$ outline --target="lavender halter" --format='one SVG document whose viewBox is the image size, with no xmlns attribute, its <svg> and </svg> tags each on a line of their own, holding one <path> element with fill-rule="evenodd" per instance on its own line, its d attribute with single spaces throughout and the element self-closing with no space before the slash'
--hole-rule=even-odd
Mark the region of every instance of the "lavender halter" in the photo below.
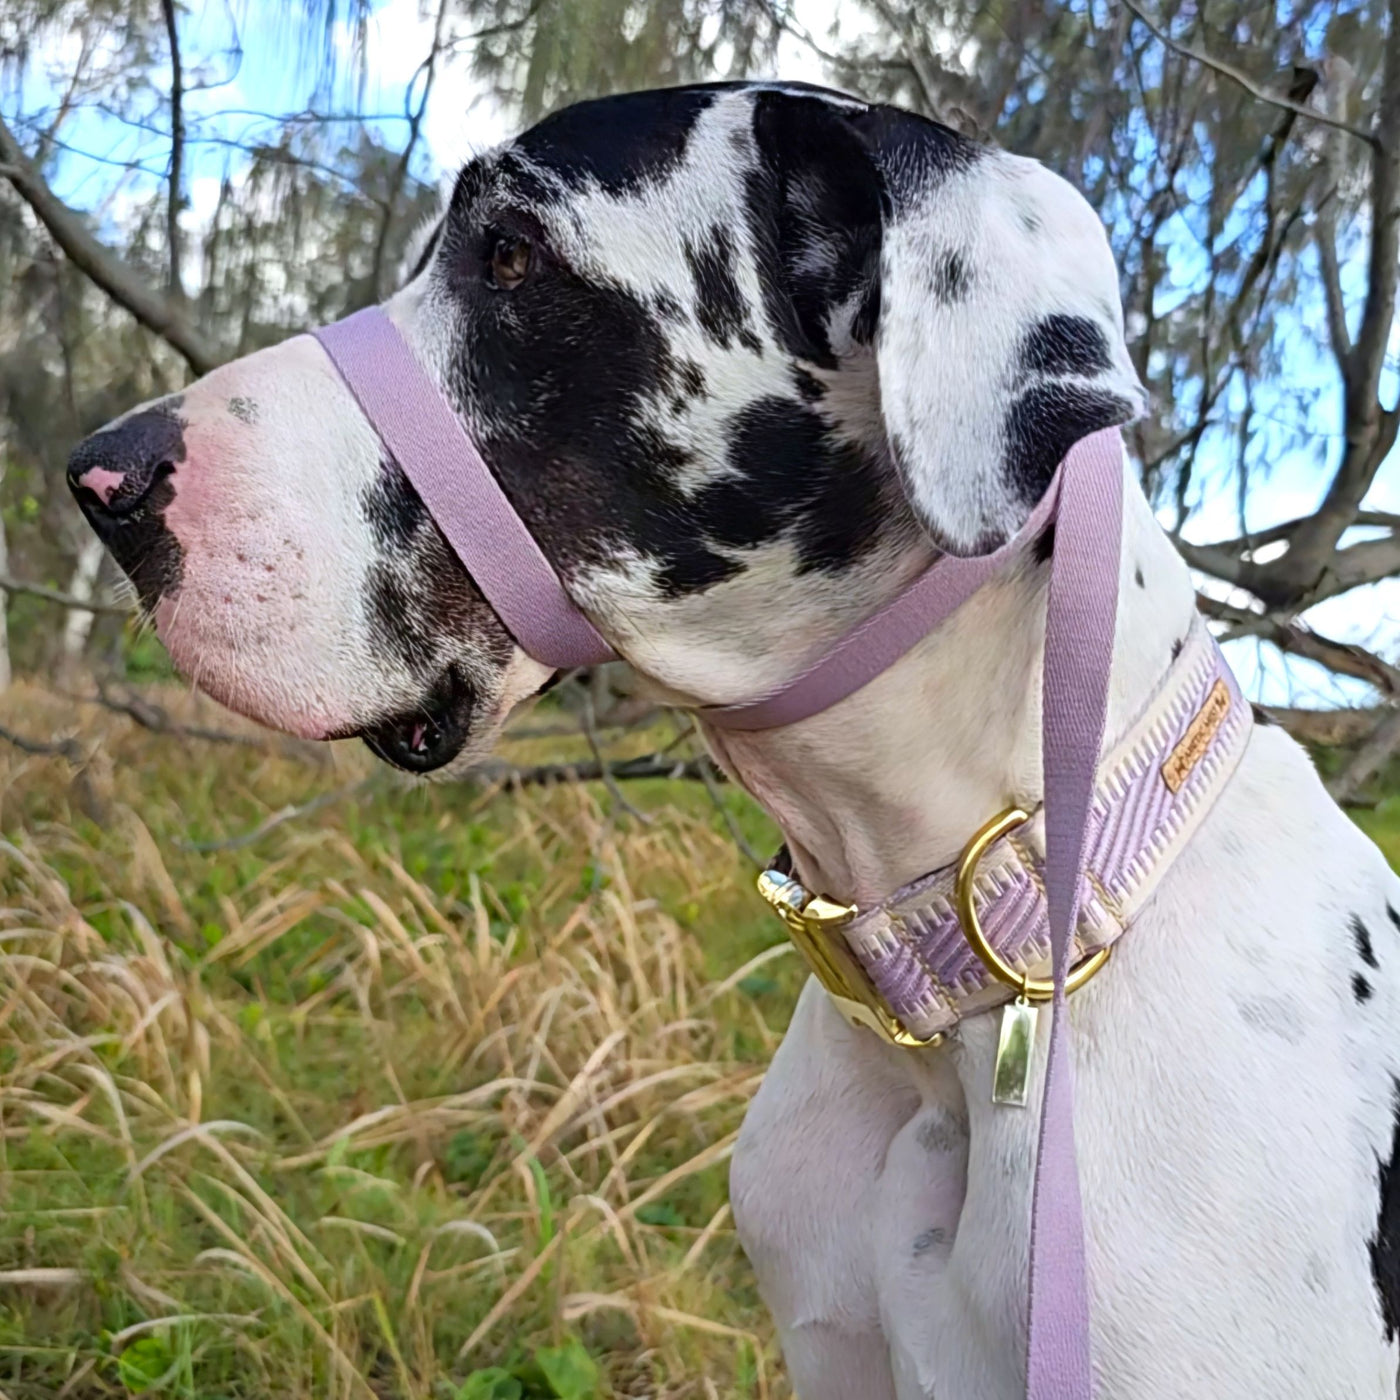
<svg viewBox="0 0 1400 1400">
<path fill-rule="evenodd" d="M 744 704 L 704 709 L 702 720 L 719 728 L 758 730 L 796 722 L 834 705 L 881 673 L 956 610 L 1053 519 L 1057 529 L 1048 596 L 1043 687 L 1042 752 L 1046 817 L 1045 877 L 1055 993 L 1033 1194 L 1029 1273 L 1027 1400 L 1091 1400 L 1092 1387 L 1085 1238 L 1073 1126 L 1073 1089 L 1065 988 L 1076 922 L 1096 768 L 1104 741 L 1122 529 L 1122 457 L 1118 432 L 1110 428 L 1075 443 L 1042 501 L 1018 535 L 990 554 L 963 559 L 946 556 L 801 675 L 772 695 Z M 453 410 L 380 307 L 375 307 L 313 332 L 484 595 L 523 649 L 542 664 L 563 668 L 598 663 L 616 655 L 577 607 L 494 478 Z"/>
</svg>

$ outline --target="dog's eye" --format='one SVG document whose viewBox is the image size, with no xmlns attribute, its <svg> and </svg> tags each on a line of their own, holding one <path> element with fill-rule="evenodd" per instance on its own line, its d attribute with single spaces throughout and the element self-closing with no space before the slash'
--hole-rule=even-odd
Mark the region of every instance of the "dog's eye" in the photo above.
<svg viewBox="0 0 1400 1400">
<path fill-rule="evenodd" d="M 511 235 L 503 235 L 496 238 L 493 246 L 490 263 L 490 276 L 497 289 L 508 291 L 515 289 L 524 281 L 530 270 L 532 255 L 531 245 L 527 240 Z"/>
</svg>

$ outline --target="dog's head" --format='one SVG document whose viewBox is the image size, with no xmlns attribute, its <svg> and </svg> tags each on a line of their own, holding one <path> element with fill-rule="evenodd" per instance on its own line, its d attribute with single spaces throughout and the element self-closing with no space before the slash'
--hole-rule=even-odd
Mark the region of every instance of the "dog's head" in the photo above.
<svg viewBox="0 0 1400 1400">
<path fill-rule="evenodd" d="M 1073 188 L 1034 163 L 973 145 L 936 123 L 812 88 L 717 84 L 603 99 L 567 109 L 468 165 L 389 315 L 465 421 L 489 466 L 578 602 L 625 657 L 677 694 L 712 702 L 744 700 L 772 687 L 938 548 L 962 552 L 985 548 L 1018 528 L 1075 438 L 1133 415 L 1139 392 L 1123 340 L 1114 266 L 1100 224 Z M 422 771 L 488 747 L 510 707 L 550 678 L 513 645 L 315 341 L 301 336 L 218 369 L 177 396 L 136 409 L 78 447 L 69 474 L 86 514 L 134 581 L 178 667 L 217 698 L 262 722 L 310 737 L 364 734 L 384 757 Z"/>
</svg>

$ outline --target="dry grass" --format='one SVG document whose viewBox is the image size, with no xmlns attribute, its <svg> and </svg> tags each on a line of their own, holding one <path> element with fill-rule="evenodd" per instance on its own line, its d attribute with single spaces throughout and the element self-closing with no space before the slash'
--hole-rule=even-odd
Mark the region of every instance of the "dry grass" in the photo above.
<svg viewBox="0 0 1400 1400">
<path fill-rule="evenodd" d="M 249 831 L 283 806 L 344 787 L 371 767 L 356 748 L 317 768 L 275 747 L 235 747 L 149 736 L 122 718 L 19 689 L 0 720 L 31 735 L 74 734 L 92 758 L 77 781 L 66 761 L 0 751 L 0 1394 L 13 1400 L 122 1395 L 130 1388 L 181 1397 L 455 1397 L 474 1370 L 515 1367 L 528 1394 L 559 1394 L 529 1362 L 539 1349 L 579 1338 L 599 1367 L 598 1395 L 785 1397 L 766 1318 L 727 1218 L 725 1165 L 744 1108 L 788 1016 L 798 972 L 748 891 L 747 869 L 703 787 L 659 783 L 628 786 L 648 822 L 623 813 L 600 786 L 485 794 L 469 787 L 409 788 L 378 780 L 241 848 L 201 854 L 188 846 Z M 772 838 L 739 794 L 725 794 L 731 815 L 760 847 Z"/>
</svg>

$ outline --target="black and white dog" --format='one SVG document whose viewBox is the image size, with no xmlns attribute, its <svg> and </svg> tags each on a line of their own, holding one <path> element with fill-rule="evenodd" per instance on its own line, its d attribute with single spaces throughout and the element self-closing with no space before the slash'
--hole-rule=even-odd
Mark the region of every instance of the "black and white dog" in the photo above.
<svg viewBox="0 0 1400 1400">
<path fill-rule="evenodd" d="M 596 101 L 565 110 L 467 166 L 411 277 L 386 309 L 464 419 L 502 485 L 594 624 L 668 700 L 739 702 L 775 689 L 944 552 L 981 551 L 1018 530 L 1074 440 L 1139 412 L 1111 256 L 1099 222 L 1073 188 L 1035 163 L 974 145 L 932 122 L 814 88 L 759 84 L 692 87 Z M 1101 975 L 1072 1002 L 1099 1395 L 1114 1400 L 1393 1400 L 1400 1321 L 1400 883 L 1326 796 L 1303 752 L 1276 728 L 1256 727 L 1237 773 Z M 76 450 L 71 480 L 89 518 L 130 574 L 177 664 L 208 693 L 261 722 L 310 738 L 362 735 L 380 756 L 415 772 L 469 762 L 488 750 L 510 710 L 551 678 L 513 645 L 314 341 L 300 337 L 217 370 L 180 395 L 135 409 Z M 1025 1266 L 1036 1115 L 987 1102 L 995 1018 L 973 1017 L 939 1050 L 899 1050 L 847 1025 L 811 983 L 747 1121 L 732 1167 L 733 1209 L 803 1400 L 1009 1400 L 1023 1388 Z M 954 858 L 971 831 L 1015 795 L 1039 794 L 1038 688 L 1048 537 L 1026 558 L 877 680 L 825 713 L 784 729 L 724 736 L 724 761 L 782 824 L 806 884 L 866 901 Z M 1164 673 L 1195 612 L 1189 575 L 1130 483 L 1109 726 L 1118 735 Z"/>
</svg>

